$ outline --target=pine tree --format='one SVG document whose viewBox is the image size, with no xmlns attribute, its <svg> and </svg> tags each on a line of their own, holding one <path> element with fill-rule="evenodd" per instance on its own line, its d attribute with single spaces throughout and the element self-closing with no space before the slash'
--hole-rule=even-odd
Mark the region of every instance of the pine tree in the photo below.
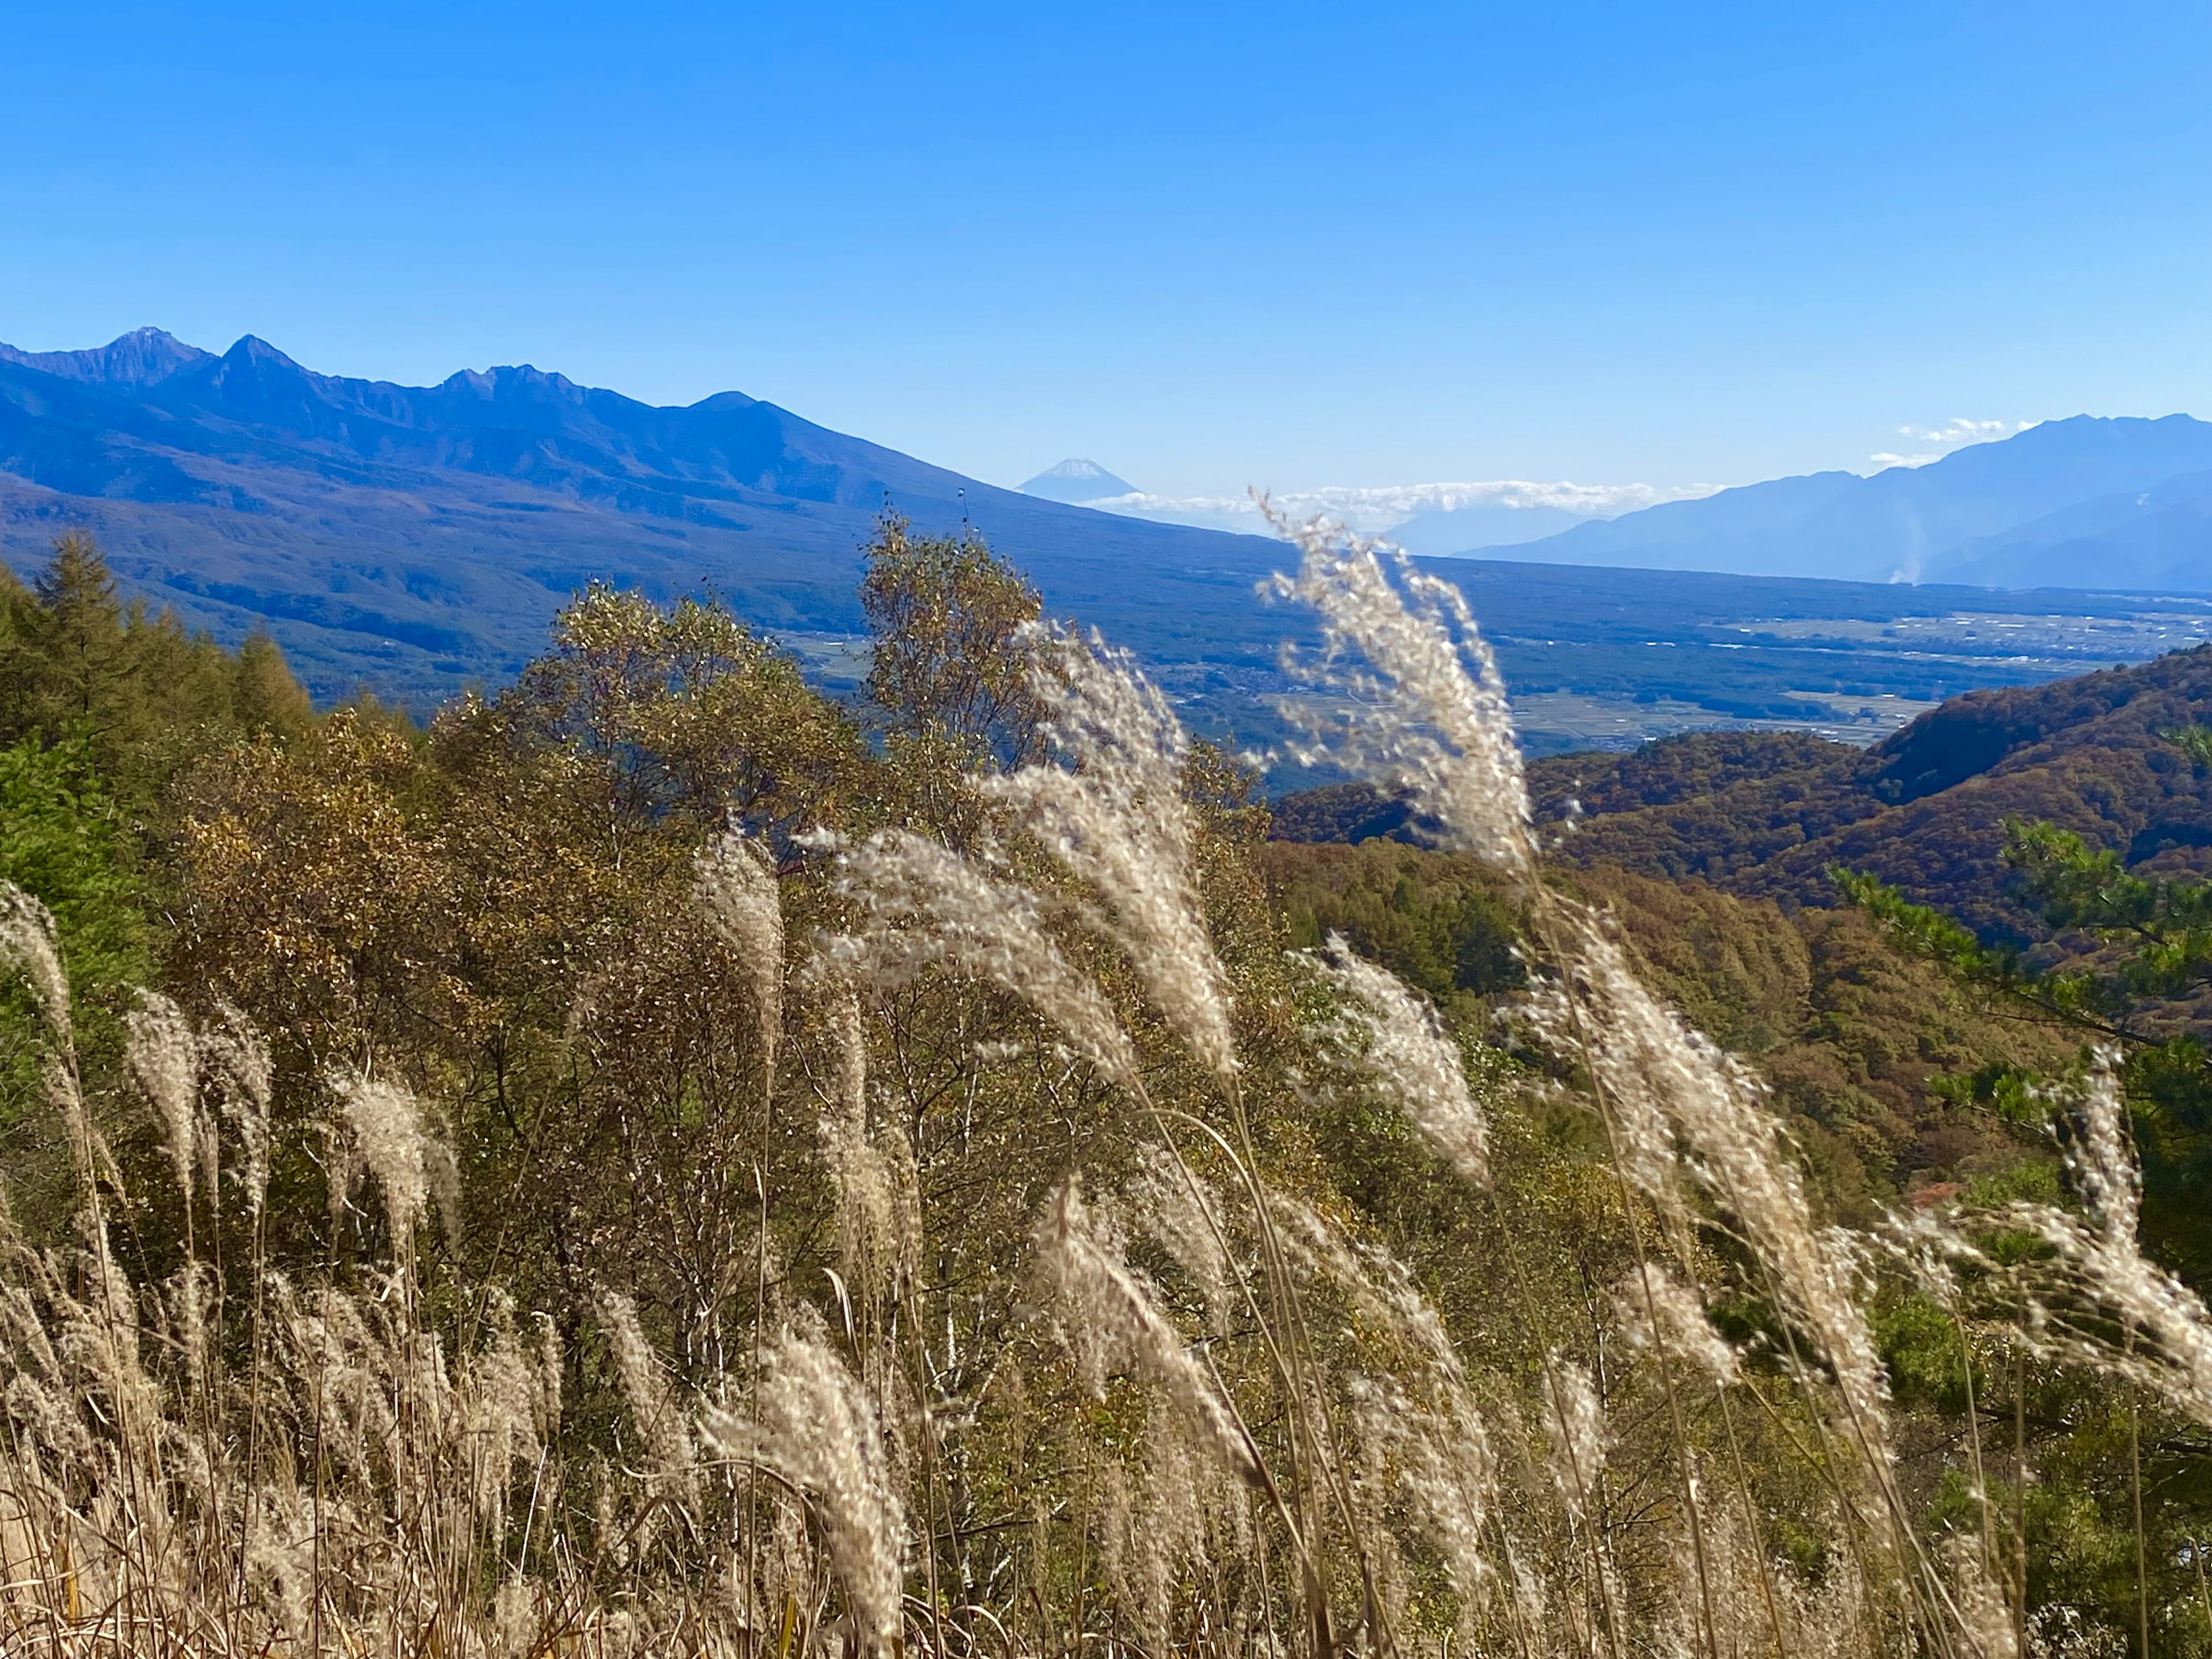
<svg viewBox="0 0 2212 1659">
<path fill-rule="evenodd" d="M 105 556 L 88 536 L 72 532 L 56 540 L 51 558 L 33 584 L 38 605 L 27 614 L 26 641 L 41 682 L 33 695 L 32 722 L 52 738 L 75 732 L 98 741 L 112 738 L 141 696 L 137 664 L 124 647 L 125 611 Z"/>
</svg>

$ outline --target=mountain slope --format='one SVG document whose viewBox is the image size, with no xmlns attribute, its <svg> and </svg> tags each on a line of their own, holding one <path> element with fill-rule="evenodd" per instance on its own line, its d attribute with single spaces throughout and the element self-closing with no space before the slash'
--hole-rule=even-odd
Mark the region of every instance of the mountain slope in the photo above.
<svg viewBox="0 0 2212 1659">
<path fill-rule="evenodd" d="M 9 362 L 64 378 L 116 386 L 151 386 L 209 359 L 210 354 L 178 340 L 162 330 L 149 327 L 135 330 L 105 346 L 85 350 L 29 353 L 0 343 L 0 362 Z"/>
<path fill-rule="evenodd" d="M 1954 552 L 2097 499 L 2132 496 L 2185 476 L 2212 471 L 2212 423 L 2175 414 L 2158 420 L 2081 416 L 2043 423 L 2002 441 L 1973 446 L 1919 468 L 1894 467 L 1864 479 L 1850 473 L 1822 473 L 1732 489 L 1698 501 L 1663 504 L 1529 544 L 1516 556 L 1563 562 L 1875 580 L 1927 576 L 1971 580 L 1966 567 L 1993 549 Z M 2123 586 L 2084 545 L 2020 568 L 2034 585 Z M 2200 542 L 2195 564 L 2178 551 L 2154 568 L 2188 575 L 2190 591 L 2212 590 L 2212 546 Z M 2154 585 L 2174 585 L 2161 573 Z"/>
<path fill-rule="evenodd" d="M 1870 749 L 1858 750 L 1802 732 L 1717 732 L 1667 738 L 1626 754 L 1573 753 L 1531 762 L 1528 777 L 1540 822 L 1566 831 L 1552 842 L 1559 860 L 1583 868 L 1618 867 L 1653 879 L 1703 881 L 1746 897 L 1776 900 L 1789 908 L 1832 904 L 1832 865 L 1870 872 L 1996 938 L 2031 938 L 2035 918 L 2019 905 L 2001 854 L 2008 820 L 2051 821 L 2122 855 L 2130 868 L 2212 873 L 2212 777 L 2162 734 L 2193 721 L 2212 722 L 2212 645 L 2139 664 L 2027 687 L 1972 691 L 1948 701 Z M 1405 809 L 1362 784 L 1288 795 L 1276 804 L 1276 835 L 1291 841 L 1419 840 Z"/>
<path fill-rule="evenodd" d="M 1054 614 L 1076 617 L 1142 654 L 1197 730 L 1242 749 L 1280 741 L 1279 644 L 1312 636 L 1310 615 L 1260 600 L 1255 584 L 1293 557 L 1280 542 L 1115 516 L 991 487 L 732 392 L 684 408 L 657 408 L 527 367 L 462 374 L 426 388 L 319 375 L 251 336 L 217 356 L 146 331 L 90 352 L 0 355 L 0 556 L 27 571 L 64 528 L 90 529 L 133 592 L 231 641 L 266 627 L 320 699 L 363 686 L 427 709 L 471 681 L 501 682 L 544 647 L 548 618 L 580 586 L 601 577 L 665 599 L 710 588 L 836 679 L 850 673 L 862 546 L 887 502 L 928 531 L 957 532 L 963 517 L 1036 581 Z M 1462 586 L 1495 642 L 1540 750 L 1727 720 L 1785 720 L 1849 729 L 1869 698 L 1933 699 L 1968 686 L 2029 682 L 2164 646 L 2203 621 L 2127 600 L 1677 574 L 1457 559 L 1432 567 Z M 1838 475 L 1740 493 L 1724 513 L 1786 522 L 1790 505 L 1860 482 Z M 2046 612 L 2112 617 L 2111 628 L 2051 629 Z"/>
<path fill-rule="evenodd" d="M 2212 586 L 2212 472 L 2196 472 L 2166 481 L 2146 490 L 2100 497 L 2001 533 L 1961 544 L 1929 571 L 1942 580 L 2018 587 L 2064 584 L 2094 570 L 2100 582 L 2145 590 L 2192 591 Z"/>
</svg>

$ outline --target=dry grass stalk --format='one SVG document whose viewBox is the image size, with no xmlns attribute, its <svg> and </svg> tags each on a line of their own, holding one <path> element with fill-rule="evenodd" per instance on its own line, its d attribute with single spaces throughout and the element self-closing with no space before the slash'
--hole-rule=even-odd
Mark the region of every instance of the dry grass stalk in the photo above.
<svg viewBox="0 0 2212 1659">
<path fill-rule="evenodd" d="M 757 1461 L 808 1496 L 824 1534 L 833 1565 L 868 1651 L 890 1652 L 902 1631 L 905 1518 L 878 1413 L 857 1377 L 831 1352 L 817 1331 L 792 1328 L 767 1348 L 754 1416 L 749 1420 L 717 1410 L 707 1413 L 704 1435 L 726 1458 Z"/>
<path fill-rule="evenodd" d="M 1534 874 L 1534 846 L 1523 768 L 1510 705 L 1492 655 L 1457 588 L 1419 572 L 1400 553 L 1395 585 L 1382 560 L 1385 544 L 1353 538 L 1323 519 L 1295 524 L 1270 511 L 1270 522 L 1299 548 L 1303 563 L 1297 577 L 1275 577 L 1273 592 L 1310 605 L 1322 619 L 1323 653 L 1311 664 L 1286 653 L 1285 668 L 1345 698 L 1327 750 L 1312 754 L 1405 792 L 1417 811 L 1439 825 L 1444 841 L 1528 878 Z"/>
<path fill-rule="evenodd" d="M 832 962 L 863 980 L 890 987 L 905 984 L 926 966 L 938 965 L 995 986 L 1026 1001 L 1085 1060 L 1108 1076 L 1133 1088 L 1140 1085 L 1134 1048 L 1105 996 L 1073 968 L 1048 930 L 1047 907 L 1036 893 L 987 872 L 949 849 L 908 832 L 888 830 L 843 854 L 842 890 L 857 902 L 870 925 L 864 933 L 839 935 L 829 942 Z"/>
<path fill-rule="evenodd" d="M 404 1257 L 412 1249 L 413 1231 L 432 1196 L 437 1196 L 449 1237 L 459 1237 L 458 1176 L 451 1148 L 427 1126 L 425 1104 L 403 1085 L 366 1075 L 333 1075 L 330 1083 L 368 1173 L 374 1176 L 383 1194 L 395 1253 Z"/>
<path fill-rule="evenodd" d="M 2027 1314 L 2017 1334 L 2035 1352 L 2118 1377 L 2151 1391 L 2201 1423 L 2212 1424 L 2212 1312 L 2195 1291 L 2143 1255 L 2138 1241 L 2142 1180 L 2132 1153 L 2117 1053 L 2099 1052 L 2083 1085 L 2067 1100 L 2075 1127 L 2065 1159 L 2082 1212 L 2021 1200 L 1990 1213 L 1948 1219 L 1928 1213 L 1893 1218 L 1893 1231 L 1912 1269 L 1949 1305 L 1972 1304 L 1984 1288 L 1996 1285 L 1997 1316 L 2006 1317 L 2024 1302 Z M 2002 1267 L 1975 1244 L 1967 1231 L 1993 1223 L 2031 1234 L 2049 1248 L 2047 1258 Z"/>
<path fill-rule="evenodd" d="M 1374 1076 L 1392 1092 L 1416 1130 L 1462 1177 L 1480 1188 L 1490 1186 L 1487 1117 L 1468 1085 L 1466 1058 L 1433 1005 L 1388 971 L 1357 956 L 1341 935 L 1332 933 L 1319 960 L 1330 981 L 1352 1001 L 1325 1033 L 1342 1055 Z"/>
<path fill-rule="evenodd" d="M 202 1059 L 200 1042 L 190 1019 L 173 1000 L 147 990 L 140 994 L 140 1006 L 127 1017 L 126 1066 L 136 1083 L 155 1109 L 166 1132 L 169 1153 L 180 1191 L 191 1200 L 205 1142 L 212 1140 L 202 1121 L 199 1092 Z M 206 1144 L 204 1154 L 211 1164 L 215 1148 Z"/>
</svg>

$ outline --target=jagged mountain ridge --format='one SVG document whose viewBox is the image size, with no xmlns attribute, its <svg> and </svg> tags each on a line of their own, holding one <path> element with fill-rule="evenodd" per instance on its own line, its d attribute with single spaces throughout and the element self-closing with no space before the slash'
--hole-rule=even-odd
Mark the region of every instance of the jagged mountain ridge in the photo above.
<svg viewBox="0 0 2212 1659">
<path fill-rule="evenodd" d="M 268 628 L 319 697 L 341 696 L 362 685 L 426 709 L 471 681 L 498 684 L 542 648 L 551 613 L 586 581 L 600 577 L 665 599 L 711 587 L 752 622 L 779 632 L 830 676 L 849 672 L 862 545 L 887 500 L 928 531 L 955 531 L 965 517 L 1039 583 L 1048 605 L 1138 650 L 1189 707 L 1195 728 L 1239 745 L 1272 743 L 1278 645 L 1311 629 L 1301 610 L 1261 603 L 1255 583 L 1293 558 L 1280 542 L 1105 514 L 989 486 L 732 392 L 683 408 L 659 408 L 526 366 L 457 374 L 426 388 L 318 374 L 252 336 L 218 356 L 143 330 L 89 352 L 0 352 L 0 556 L 28 571 L 64 528 L 90 528 L 132 592 L 230 640 Z M 1942 661 L 1889 642 L 1795 637 L 1788 618 L 1887 618 L 1966 611 L 2095 611 L 2094 598 L 1759 580 L 1488 561 L 1437 565 L 1468 591 L 1516 688 L 1616 697 L 1668 696 L 1743 717 L 1791 717 L 1814 709 L 1796 694 L 1928 697 L 1964 686 L 2040 679 L 2052 670 L 1981 647 Z M 1807 494 L 1808 481 L 1785 481 L 1749 497 L 1752 508 Z"/>
<path fill-rule="evenodd" d="M 160 328 L 141 327 L 102 347 L 83 350 L 29 353 L 0 343 L 0 361 L 64 378 L 106 385 L 150 386 L 210 358 L 213 355 L 179 341 Z"/>
<path fill-rule="evenodd" d="M 367 683 L 419 702 L 435 701 L 469 678 L 501 679 L 542 646 L 546 619 L 585 580 L 602 576 L 665 598 L 711 586 L 763 624 L 798 630 L 855 630 L 859 549 L 887 503 L 928 531 L 955 531 L 965 517 L 1032 572 L 1057 607 L 1081 611 L 1101 599 L 1155 618 L 1162 638 L 1203 648 L 1202 615 L 1282 562 L 1277 543 L 1114 517 L 997 489 L 732 392 L 682 408 L 659 408 L 526 366 L 458 374 L 429 388 L 319 375 L 251 335 L 219 356 L 145 330 L 89 352 L 0 352 L 0 553 L 21 570 L 36 563 L 60 529 L 89 527 L 135 589 L 227 635 L 266 625 L 324 696 Z"/>
</svg>

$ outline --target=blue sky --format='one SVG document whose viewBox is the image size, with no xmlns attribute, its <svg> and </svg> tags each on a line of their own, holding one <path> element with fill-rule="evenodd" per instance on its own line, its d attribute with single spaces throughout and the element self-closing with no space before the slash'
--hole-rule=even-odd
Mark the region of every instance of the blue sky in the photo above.
<svg viewBox="0 0 2212 1659">
<path fill-rule="evenodd" d="M 2212 9 L 2177 5 L 1473 5 L 305 6 L 17 6 L 0 23 L 9 82 L 0 127 L 0 338 L 35 349 L 93 343 L 146 322 L 214 348 L 256 331 L 315 368 L 418 382 L 468 366 L 526 361 L 656 401 L 687 401 L 729 386 L 1000 483 L 1075 453 L 1169 494 L 1507 478 L 1727 483 L 1914 450 L 1899 429 L 2087 413 L 2212 413 Z"/>
</svg>

